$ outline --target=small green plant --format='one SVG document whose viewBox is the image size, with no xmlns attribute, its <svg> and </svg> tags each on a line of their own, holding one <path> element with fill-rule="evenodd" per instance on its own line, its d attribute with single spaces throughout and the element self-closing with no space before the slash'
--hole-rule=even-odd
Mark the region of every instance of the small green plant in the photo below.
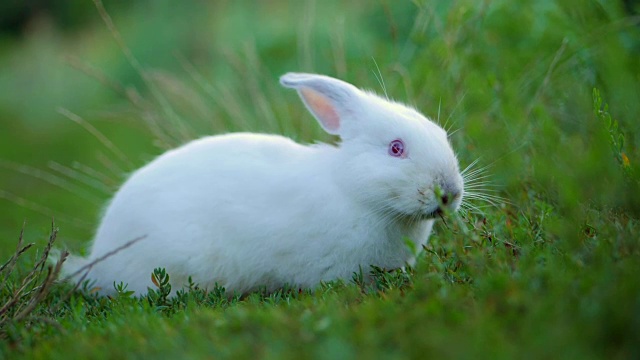
<svg viewBox="0 0 640 360">
<path fill-rule="evenodd" d="M 127 289 L 128 285 L 122 282 L 116 283 L 114 281 L 114 287 L 119 297 L 126 298 L 128 298 L 132 297 L 135 292 Z"/>
<path fill-rule="evenodd" d="M 413 283 L 412 281 L 413 275 L 413 268 L 406 266 L 407 267 L 391 270 L 386 270 L 372 265 L 371 270 L 372 281 L 371 289 L 375 290 L 379 293 L 383 293 L 388 290 L 397 289 L 401 291 L 404 291 L 412 287 Z"/>
<path fill-rule="evenodd" d="M 148 288 L 147 300 L 148 299 L 150 305 L 155 307 L 157 311 L 161 312 L 170 309 L 169 304 L 168 298 L 171 293 L 170 277 L 164 268 L 156 268 L 151 275 L 151 279 L 153 283 L 158 289 Z"/>
</svg>

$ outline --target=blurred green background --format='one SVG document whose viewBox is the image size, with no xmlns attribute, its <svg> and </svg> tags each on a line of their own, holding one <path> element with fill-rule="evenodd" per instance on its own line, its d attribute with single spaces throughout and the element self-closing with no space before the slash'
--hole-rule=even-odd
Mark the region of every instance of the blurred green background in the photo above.
<svg viewBox="0 0 640 360">
<path fill-rule="evenodd" d="M 330 141 L 300 103 L 296 93 L 279 87 L 278 76 L 288 71 L 317 72 L 341 78 L 363 88 L 382 93 L 381 75 L 390 97 L 412 104 L 431 118 L 452 128 L 451 140 L 463 168 L 477 159 L 489 178 L 484 191 L 508 200 L 475 214 L 462 211 L 446 225 L 438 221 L 426 251 L 420 257 L 414 274 L 369 290 L 354 284 L 327 286 L 312 294 L 255 294 L 234 304 L 214 296 L 168 307 L 147 299 L 95 299 L 78 293 L 69 298 L 61 286 L 35 313 L 48 322 L 22 323 L 11 328 L 12 342 L 0 342 L 0 351 L 16 350 L 28 358 L 126 356 L 134 354 L 200 358 L 212 352 L 255 358 L 256 351 L 275 357 L 337 357 L 358 352 L 365 357 L 431 357 L 477 358 L 479 353 L 492 358 L 639 358 L 640 326 L 640 167 L 640 7 L 637 0 L 507 0 L 407 1 L 379 0 L 333 1 L 107 1 L 103 12 L 89 0 L 1 2 L 0 6 L 0 255 L 6 259 L 13 252 L 23 221 L 27 222 L 25 240 L 43 246 L 55 216 L 59 243 L 81 253 L 91 238 L 102 208 L 128 174 L 165 150 L 203 135 L 234 131 L 281 133 L 302 142 Z M 18 278 L 1 290 L 11 295 Z M 45 303 L 62 300 L 58 312 Z M 608 106 L 594 100 L 594 87 Z M 66 331 L 46 325 L 57 320 Z"/>
<path fill-rule="evenodd" d="M 102 206 L 128 173 L 168 148 L 202 135 L 238 130 L 282 133 L 301 141 L 330 140 L 306 113 L 293 93 L 280 88 L 276 78 L 286 71 L 303 71 L 327 74 L 379 92 L 378 67 L 391 97 L 411 104 L 443 124 L 447 119 L 458 131 L 451 137 L 463 167 L 478 158 L 487 166 L 500 195 L 510 199 L 516 208 L 542 197 L 556 209 L 559 221 L 550 230 L 554 236 L 571 238 L 589 218 L 591 209 L 617 209 L 636 217 L 640 208 L 637 181 L 627 181 L 612 152 L 606 127 L 592 112 L 592 89 L 597 86 L 625 136 L 624 154 L 637 169 L 640 102 L 640 37 L 637 2 L 629 1 L 331 1 L 135 1 L 110 1 L 105 4 L 119 35 L 115 36 L 91 1 L 61 1 L 2 2 L 0 13 L 0 252 L 8 253 L 26 219 L 28 239 L 44 241 L 52 216 L 61 230 L 59 239 L 76 251 L 90 239 Z M 89 130 L 94 128 L 107 138 L 101 140 Z"/>
</svg>

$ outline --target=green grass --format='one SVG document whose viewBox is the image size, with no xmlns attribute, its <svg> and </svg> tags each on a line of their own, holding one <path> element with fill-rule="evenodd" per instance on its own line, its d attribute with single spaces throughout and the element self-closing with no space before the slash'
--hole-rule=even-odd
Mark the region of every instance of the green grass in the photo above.
<svg viewBox="0 0 640 360">
<path fill-rule="evenodd" d="M 39 22 L 21 40 L 1 38 L 0 67 L 0 262 L 10 259 L 26 218 L 24 241 L 36 244 L 21 255 L 8 279 L 9 266 L 0 272 L 0 307 L 15 297 L 15 304 L 0 312 L 0 358 L 192 358 L 217 357 L 324 358 L 369 357 L 400 358 L 640 358 L 640 128 L 640 18 L 624 12 L 617 3 L 594 1 L 470 1 L 381 1 L 348 2 L 220 2 L 214 6 L 201 3 L 142 2 L 107 10 L 136 60 L 128 59 L 97 11 L 89 12 L 83 30 L 61 32 Z M 38 286 L 51 278 L 45 265 L 31 272 L 50 240 L 51 218 L 55 216 L 56 247 L 81 253 L 88 243 L 104 203 L 127 174 L 162 151 L 200 135 L 239 130 L 280 133 L 302 141 L 329 141 L 292 93 L 278 86 L 277 77 L 288 70 L 325 73 L 380 92 L 376 62 L 390 95 L 457 129 L 451 139 L 463 167 L 479 158 L 493 185 L 486 190 L 509 201 L 438 223 L 415 268 L 405 273 L 374 270 L 374 284 L 363 284 L 357 275 L 350 281 L 322 284 L 315 292 L 286 289 L 272 294 L 256 293 L 240 299 L 219 288 L 206 293 L 195 285 L 171 299 L 158 269 L 155 288 L 144 298 L 132 298 L 122 284 L 117 298 L 98 298 L 87 291 L 72 292 L 72 285 Z M 114 144 L 107 146 L 85 129 L 90 123 Z M 32 279 L 18 297 L 14 295 L 24 279 Z"/>
</svg>

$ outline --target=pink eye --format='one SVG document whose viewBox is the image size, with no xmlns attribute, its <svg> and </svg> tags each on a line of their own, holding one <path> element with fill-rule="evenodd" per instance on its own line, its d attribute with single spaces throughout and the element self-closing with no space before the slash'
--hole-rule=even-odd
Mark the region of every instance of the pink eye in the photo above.
<svg viewBox="0 0 640 360">
<path fill-rule="evenodd" d="M 402 157 L 404 153 L 404 144 L 401 139 L 397 139 L 390 142 L 389 147 L 389 155 L 396 157 Z"/>
</svg>

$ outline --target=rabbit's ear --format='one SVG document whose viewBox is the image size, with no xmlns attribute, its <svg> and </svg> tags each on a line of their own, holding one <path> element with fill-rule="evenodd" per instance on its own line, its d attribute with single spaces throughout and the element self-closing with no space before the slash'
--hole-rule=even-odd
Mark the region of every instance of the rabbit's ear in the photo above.
<svg viewBox="0 0 640 360">
<path fill-rule="evenodd" d="M 296 89 L 301 98 L 308 109 L 320 123 L 324 130 L 331 134 L 336 135 L 341 134 L 343 118 L 353 113 L 358 97 L 359 90 L 354 86 L 345 82 L 329 77 L 320 75 L 300 73 L 287 73 L 280 78 L 280 82 L 283 86 Z"/>
</svg>

